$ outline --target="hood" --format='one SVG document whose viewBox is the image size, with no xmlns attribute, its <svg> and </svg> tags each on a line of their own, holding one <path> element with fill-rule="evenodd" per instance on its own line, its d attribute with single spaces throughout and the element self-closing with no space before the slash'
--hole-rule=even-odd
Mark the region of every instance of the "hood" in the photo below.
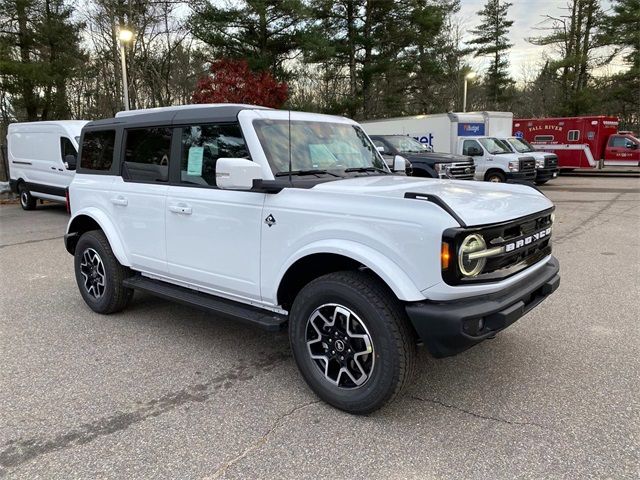
<svg viewBox="0 0 640 480">
<path fill-rule="evenodd" d="M 505 184 L 486 182 L 444 180 L 388 175 L 380 176 L 360 177 L 333 181 L 316 185 L 313 190 L 331 193 L 362 195 L 403 199 L 407 192 L 435 195 L 445 202 L 469 227 L 507 221 L 542 211 L 552 207 L 553 203 L 536 189 L 525 185 Z M 412 199 L 406 199 L 407 202 L 416 202 Z"/>
</svg>

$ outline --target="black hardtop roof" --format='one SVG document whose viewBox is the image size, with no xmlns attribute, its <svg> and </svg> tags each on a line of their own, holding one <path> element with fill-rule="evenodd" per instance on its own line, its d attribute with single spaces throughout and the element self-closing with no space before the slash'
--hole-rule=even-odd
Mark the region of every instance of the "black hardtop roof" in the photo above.
<svg viewBox="0 0 640 480">
<path fill-rule="evenodd" d="M 250 109 L 257 109 L 262 110 L 268 108 L 254 105 L 226 104 L 205 104 L 203 105 L 191 105 L 150 109 L 146 109 L 124 112 L 120 112 L 116 117 L 92 121 L 86 124 L 84 129 L 100 128 L 121 126 L 126 128 L 158 125 L 180 125 L 197 123 L 230 122 L 237 121 L 237 116 L 240 111 Z"/>
</svg>

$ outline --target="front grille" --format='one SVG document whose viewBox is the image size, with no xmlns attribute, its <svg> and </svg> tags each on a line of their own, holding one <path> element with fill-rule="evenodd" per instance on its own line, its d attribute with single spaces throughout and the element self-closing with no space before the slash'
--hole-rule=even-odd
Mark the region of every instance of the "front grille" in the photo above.
<svg viewBox="0 0 640 480">
<path fill-rule="evenodd" d="M 532 237 L 546 231 L 552 227 L 551 212 L 544 215 L 513 224 L 507 224 L 496 229 L 487 229 L 483 235 L 487 243 L 488 248 L 502 246 L 524 244 L 513 250 L 488 259 L 482 274 L 478 276 L 486 280 L 496 278 L 503 278 L 507 275 L 515 273 L 514 267 L 520 266 L 518 271 L 536 262 L 551 253 L 551 236 L 546 234 L 537 240 Z"/>
<path fill-rule="evenodd" d="M 450 229 L 445 232 L 444 240 L 452 244 L 455 252 L 459 252 L 459 247 L 465 237 L 474 233 L 482 235 L 486 242 L 487 249 L 498 247 L 505 247 L 505 251 L 497 255 L 488 257 L 485 266 L 480 274 L 474 277 L 463 277 L 457 272 L 443 272 L 443 277 L 447 283 L 452 285 L 502 280 L 532 265 L 551 253 L 552 209 L 540 213 L 512 221 L 483 227 L 462 229 Z"/>
<path fill-rule="evenodd" d="M 520 172 L 524 172 L 535 171 L 535 159 L 532 157 L 521 157 L 519 160 L 519 170 Z"/>
<path fill-rule="evenodd" d="M 447 166 L 448 177 L 458 179 L 473 179 L 475 174 L 475 164 L 470 162 L 471 163 L 453 163 Z"/>
<path fill-rule="evenodd" d="M 545 155 L 545 164 L 544 162 L 545 168 L 556 168 L 558 165 L 558 159 L 557 155 Z"/>
</svg>

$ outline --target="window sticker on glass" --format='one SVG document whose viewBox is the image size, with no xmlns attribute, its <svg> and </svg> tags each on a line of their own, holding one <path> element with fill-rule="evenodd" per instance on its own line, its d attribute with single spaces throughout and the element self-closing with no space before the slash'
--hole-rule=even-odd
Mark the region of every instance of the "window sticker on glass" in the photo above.
<svg viewBox="0 0 640 480">
<path fill-rule="evenodd" d="M 322 144 L 310 144 L 309 149 L 311 160 L 313 164 L 313 168 L 329 168 L 335 166 L 338 162 L 337 158 L 335 157 L 326 145 Z"/>
<path fill-rule="evenodd" d="M 203 159 L 204 147 L 198 146 L 193 146 L 189 148 L 188 157 L 187 174 L 189 175 L 198 176 L 202 175 L 202 169 Z"/>
</svg>

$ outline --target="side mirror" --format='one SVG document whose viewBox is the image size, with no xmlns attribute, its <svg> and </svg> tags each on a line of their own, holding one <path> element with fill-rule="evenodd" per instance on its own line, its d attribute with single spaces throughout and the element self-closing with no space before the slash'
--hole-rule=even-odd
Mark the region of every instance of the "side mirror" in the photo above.
<svg viewBox="0 0 640 480">
<path fill-rule="evenodd" d="M 376 150 L 380 153 L 385 153 L 385 147 L 383 146 L 376 146 Z"/>
<path fill-rule="evenodd" d="M 628 143 L 626 146 L 627 148 L 635 150 L 636 149 L 638 149 L 638 144 L 634 143 Z"/>
<path fill-rule="evenodd" d="M 66 170 L 75 170 L 77 165 L 77 160 L 75 155 L 71 154 L 67 154 L 64 158 L 64 162 Z"/>
<path fill-rule="evenodd" d="M 216 183 L 217 187 L 223 189 L 250 190 L 253 186 L 253 180 L 262 180 L 262 167 L 258 164 L 250 160 L 243 158 L 219 158 L 216 163 Z"/>
<path fill-rule="evenodd" d="M 469 148 L 467 154 L 468 155 L 473 157 L 474 156 L 482 156 L 483 154 L 482 150 L 477 147 L 474 146 Z"/>
<path fill-rule="evenodd" d="M 394 155 L 393 166 L 393 172 L 397 172 L 402 173 L 406 172 L 406 160 L 403 156 L 397 155 L 395 157 Z"/>
</svg>

